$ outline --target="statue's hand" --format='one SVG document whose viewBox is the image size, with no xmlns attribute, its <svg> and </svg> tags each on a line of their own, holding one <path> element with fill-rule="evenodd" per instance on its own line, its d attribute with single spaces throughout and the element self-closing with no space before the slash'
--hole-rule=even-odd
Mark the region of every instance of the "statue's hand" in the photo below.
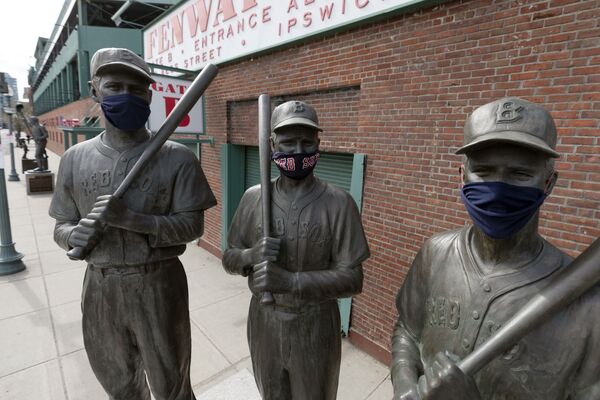
<svg viewBox="0 0 600 400">
<path fill-rule="evenodd" d="M 264 261 L 257 264 L 253 267 L 253 271 L 250 277 L 253 287 L 260 292 L 268 291 L 274 293 L 291 293 L 295 285 L 294 283 L 296 278 L 295 274 L 284 269 L 269 261 Z"/>
<path fill-rule="evenodd" d="M 81 247 L 89 249 L 94 247 L 100 240 L 106 224 L 104 216 L 104 207 L 97 207 L 98 202 L 97 200 L 91 212 L 87 214 L 85 218 L 81 219 L 75 227 L 69 236 L 68 243 L 70 247 Z"/>
<path fill-rule="evenodd" d="M 255 265 L 260 263 L 264 261 L 271 261 L 276 262 L 279 255 L 280 249 L 281 239 L 269 237 L 263 237 L 248 251 L 247 258 L 248 256 L 247 265 Z"/>
<path fill-rule="evenodd" d="M 96 215 L 99 220 L 105 225 L 119 228 L 129 230 L 129 225 L 134 217 L 131 211 L 122 199 L 109 195 L 101 195 L 103 196 L 98 196 L 92 210 L 88 215 Z"/>
<path fill-rule="evenodd" d="M 439 352 L 435 357 L 431 365 L 425 368 L 425 375 L 419 378 L 418 387 L 418 392 L 421 399 L 426 400 L 479 400 L 480 396 L 479 392 L 472 378 L 462 372 L 451 358 L 456 358 L 452 354 Z"/>
</svg>

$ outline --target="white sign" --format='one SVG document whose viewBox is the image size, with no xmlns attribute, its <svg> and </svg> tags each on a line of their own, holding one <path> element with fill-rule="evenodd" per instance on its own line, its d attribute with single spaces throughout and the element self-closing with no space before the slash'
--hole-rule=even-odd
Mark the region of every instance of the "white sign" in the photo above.
<svg viewBox="0 0 600 400">
<path fill-rule="evenodd" d="M 159 75 L 151 75 L 156 82 L 151 84 L 152 96 L 152 100 L 150 105 L 151 113 L 148 121 L 150 131 L 156 132 L 176 105 L 177 101 L 181 98 L 192 82 L 187 80 L 178 79 Z M 175 131 L 177 133 L 189 133 L 204 134 L 204 121 L 203 98 L 201 98 L 192 108 L 186 117 L 185 116 Z"/>
<path fill-rule="evenodd" d="M 170 10 L 161 18 L 143 30 L 144 59 L 150 63 L 190 70 L 198 70 L 208 63 L 219 63 L 238 58 L 280 45 L 336 28 L 413 4 L 419 3 L 424 0 L 187 0 Z"/>
</svg>

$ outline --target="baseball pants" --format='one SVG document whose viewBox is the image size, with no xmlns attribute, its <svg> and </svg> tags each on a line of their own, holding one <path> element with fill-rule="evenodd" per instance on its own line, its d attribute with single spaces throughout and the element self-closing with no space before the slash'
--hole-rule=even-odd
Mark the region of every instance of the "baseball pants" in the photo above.
<svg viewBox="0 0 600 400">
<path fill-rule="evenodd" d="M 46 143 L 40 142 L 36 142 L 35 157 L 36 160 L 39 168 L 44 168 L 44 156 Z"/>
<path fill-rule="evenodd" d="M 183 267 L 177 257 L 147 265 L 101 269 L 88 264 L 84 282 L 82 300 L 84 344 L 92 369 L 111 400 L 150 400 L 150 393 L 146 378 L 156 400 L 195 400 L 190 383 L 190 370 L 191 344 L 187 281 Z"/>
<path fill-rule="evenodd" d="M 250 305 L 248 324 L 248 337 L 255 379 L 263 400 L 336 400 L 341 356 L 341 329 L 339 312 L 336 300 L 290 312 L 273 305 L 260 305 L 258 299 L 253 296 Z"/>
</svg>

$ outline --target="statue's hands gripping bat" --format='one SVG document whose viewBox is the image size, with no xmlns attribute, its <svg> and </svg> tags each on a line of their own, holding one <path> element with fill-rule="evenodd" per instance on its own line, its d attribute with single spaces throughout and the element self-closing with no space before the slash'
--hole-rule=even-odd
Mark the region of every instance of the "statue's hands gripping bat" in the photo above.
<svg viewBox="0 0 600 400">
<path fill-rule="evenodd" d="M 121 199 L 130 186 L 144 169 L 152 158 L 160 149 L 177 127 L 182 120 L 197 102 L 218 73 L 217 67 L 213 64 L 209 64 L 204 67 L 202 71 L 194 80 L 189 88 L 177 103 L 156 134 L 151 137 L 145 150 L 122 182 L 112 196 Z M 83 260 L 100 239 L 98 235 L 94 235 L 93 240 L 89 241 L 87 247 L 73 247 L 67 254 L 72 260 Z M 97 225 L 92 228 L 98 231 Z"/>
</svg>

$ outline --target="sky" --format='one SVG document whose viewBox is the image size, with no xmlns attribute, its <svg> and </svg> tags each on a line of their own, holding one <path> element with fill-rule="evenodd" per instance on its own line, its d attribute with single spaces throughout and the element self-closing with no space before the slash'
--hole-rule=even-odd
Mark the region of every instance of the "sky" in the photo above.
<svg viewBox="0 0 600 400">
<path fill-rule="evenodd" d="M 23 98 L 23 89 L 28 86 L 27 75 L 30 66 L 35 65 L 34 51 L 39 37 L 49 38 L 60 13 L 64 0 L 0 0 L 0 72 L 6 72 L 17 79 L 19 98 Z"/>
</svg>

